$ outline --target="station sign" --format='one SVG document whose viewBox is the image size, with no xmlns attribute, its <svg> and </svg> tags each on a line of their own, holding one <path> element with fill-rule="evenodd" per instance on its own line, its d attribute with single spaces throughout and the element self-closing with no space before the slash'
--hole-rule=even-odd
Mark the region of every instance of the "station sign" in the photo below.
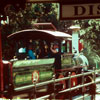
<svg viewBox="0 0 100 100">
<path fill-rule="evenodd" d="M 93 18 L 100 18 L 100 3 L 89 3 L 87 4 L 61 4 L 60 7 L 60 19 L 63 19 L 61 20 L 66 19 L 83 19 L 90 18 L 88 19 Z"/>
</svg>

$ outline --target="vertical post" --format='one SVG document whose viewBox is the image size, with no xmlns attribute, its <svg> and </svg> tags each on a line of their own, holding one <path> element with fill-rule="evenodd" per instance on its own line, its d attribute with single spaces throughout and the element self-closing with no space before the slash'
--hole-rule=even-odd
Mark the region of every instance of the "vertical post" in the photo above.
<svg viewBox="0 0 100 100">
<path fill-rule="evenodd" d="M 83 87 L 82 88 L 83 100 L 84 100 L 84 94 L 85 90 L 84 83 L 85 85 L 84 80 L 84 70 L 82 68 L 82 83 Z"/>
<path fill-rule="evenodd" d="M 61 46 L 61 41 L 58 41 L 59 45 L 59 53 L 61 54 L 61 48 L 62 44 Z M 60 54 L 59 57 L 59 63 L 60 69 L 62 69 L 61 64 L 61 56 Z"/>
<path fill-rule="evenodd" d="M 36 100 L 36 79 L 34 79 L 34 99 Z"/>
<path fill-rule="evenodd" d="M 58 41 L 59 45 L 59 51 L 61 54 L 61 47 L 62 45 L 60 41 Z"/>
<path fill-rule="evenodd" d="M 72 94 L 71 89 L 71 72 L 69 72 L 69 87 L 70 91 L 69 94 L 70 98 L 69 96 L 70 100 L 72 100 L 72 97 L 71 92 Z"/>
<path fill-rule="evenodd" d="M 53 86 L 54 88 L 53 99 L 55 99 L 55 94 L 56 96 L 55 91 L 55 75 L 53 75 Z"/>
<path fill-rule="evenodd" d="M 78 26 L 71 26 L 70 28 L 72 31 L 72 53 L 74 53 L 76 51 L 78 55 L 79 51 L 79 35 L 78 37 L 80 27 Z"/>
<path fill-rule="evenodd" d="M 3 21 L 3 25 L 4 24 L 8 24 L 9 22 L 9 17 L 7 15 L 7 18 L 6 23 L 4 22 L 6 21 L 0 20 L 0 87 L 1 95 L 0 96 L 3 97 L 4 86 L 2 85 L 4 84 L 3 81 L 4 83 L 3 76 L 3 67 L 2 54 L 2 31 L 1 33 L 2 30 L 1 25 Z M 2 14 L 1 17 L 3 17 Z"/>
<path fill-rule="evenodd" d="M 1 26 L 0 29 L 0 89 L 1 93 L 3 92 L 3 69 L 2 56 L 2 44 L 1 31 Z M 3 95 L 2 93 L 1 96 L 2 98 L 3 96 Z"/>
<path fill-rule="evenodd" d="M 71 54 L 72 52 L 72 41 L 69 41 L 70 46 L 69 50 Z"/>
<path fill-rule="evenodd" d="M 94 85 L 96 80 L 94 79 L 96 79 L 95 68 L 94 66 L 93 69 L 93 77 Z M 93 100 L 95 100 L 95 94 L 93 92 L 92 99 Z"/>
</svg>

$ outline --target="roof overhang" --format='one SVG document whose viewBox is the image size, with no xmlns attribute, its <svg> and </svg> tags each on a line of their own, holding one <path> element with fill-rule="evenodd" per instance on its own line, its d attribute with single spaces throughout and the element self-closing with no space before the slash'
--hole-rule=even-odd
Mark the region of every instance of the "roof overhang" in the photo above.
<svg viewBox="0 0 100 100">
<path fill-rule="evenodd" d="M 8 36 L 8 38 L 17 40 L 26 39 L 41 39 L 50 40 L 59 39 L 63 39 L 72 38 L 72 36 L 66 33 L 57 31 L 41 30 L 33 29 L 26 29 L 28 30 L 24 30 L 13 33 Z"/>
</svg>

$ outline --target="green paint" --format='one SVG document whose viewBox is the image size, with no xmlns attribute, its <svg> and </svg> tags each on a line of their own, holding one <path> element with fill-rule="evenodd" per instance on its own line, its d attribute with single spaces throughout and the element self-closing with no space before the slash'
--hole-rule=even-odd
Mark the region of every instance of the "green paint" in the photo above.
<svg viewBox="0 0 100 100">
<path fill-rule="evenodd" d="M 17 87 L 24 85 L 34 84 L 32 82 L 32 72 L 28 73 L 30 72 L 26 73 L 25 72 L 23 73 L 17 73 L 19 72 L 13 74 L 14 83 L 14 86 Z M 51 79 L 52 79 L 53 72 L 51 71 L 40 71 L 39 74 L 39 82 L 45 81 Z"/>
<path fill-rule="evenodd" d="M 54 62 L 54 58 L 49 58 L 51 59 L 43 59 L 29 60 L 23 60 L 15 61 L 13 64 L 13 68 L 16 68 L 19 67 L 17 68 L 22 67 L 33 66 L 42 65 L 49 64 L 53 64 Z"/>
<path fill-rule="evenodd" d="M 72 59 L 72 55 L 64 54 L 61 59 L 62 65 L 62 66 L 65 65 L 72 65 L 73 63 Z"/>
<path fill-rule="evenodd" d="M 52 71 L 49 71 L 45 72 L 40 72 L 39 75 L 39 80 L 41 81 L 45 81 L 51 79 L 52 79 L 53 73 Z"/>
<path fill-rule="evenodd" d="M 19 74 L 16 74 L 14 81 L 16 87 L 17 86 L 18 86 L 26 84 L 31 84 L 32 82 L 32 75 L 30 74 L 21 74 L 23 75 Z"/>
<path fill-rule="evenodd" d="M 17 87 L 18 87 L 26 85 L 33 84 L 32 81 L 32 74 L 34 71 L 35 70 L 39 71 L 39 82 L 51 79 L 52 77 L 53 72 L 52 71 L 51 66 L 53 66 L 54 60 L 54 58 L 49 58 L 51 59 L 43 59 L 29 60 L 23 60 L 15 61 L 13 64 L 13 78 L 14 86 Z"/>
</svg>

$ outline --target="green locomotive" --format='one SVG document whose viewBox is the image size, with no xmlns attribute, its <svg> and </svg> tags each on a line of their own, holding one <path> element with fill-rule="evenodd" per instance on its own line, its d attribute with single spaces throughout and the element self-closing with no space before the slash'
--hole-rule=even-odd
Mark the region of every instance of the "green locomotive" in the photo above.
<svg viewBox="0 0 100 100">
<path fill-rule="evenodd" d="M 72 75 L 79 74 L 81 73 L 82 68 L 83 68 L 78 61 L 73 59 L 73 55 L 71 52 L 71 40 L 68 38 L 71 38 L 71 35 L 62 32 L 54 31 L 41 30 L 31 29 L 26 29 L 28 30 L 24 30 L 16 32 L 8 36 L 8 38 L 10 41 L 10 43 L 13 39 L 13 46 L 16 48 L 13 48 L 11 52 L 9 61 L 3 61 L 3 91 L 0 93 L 6 98 L 13 98 L 20 97 L 24 98 L 25 95 L 28 99 L 29 98 L 32 98 L 34 87 L 33 89 L 34 79 L 36 83 L 44 82 L 52 79 L 53 75 L 55 74 L 57 79 L 58 78 L 67 76 L 70 71 Z M 50 49 L 50 47 L 53 43 L 57 43 L 58 47 L 59 56 L 58 63 L 56 60 L 57 57 L 52 56 Z M 31 44 L 33 46 L 34 56 L 35 54 L 35 59 L 29 59 L 27 52 L 28 46 Z M 41 90 L 45 89 L 45 94 L 49 93 L 52 91 L 48 87 L 52 88 L 52 84 L 49 84 L 49 85 L 42 87 L 38 88 L 38 91 L 43 91 Z M 74 83 L 72 80 L 72 87 L 78 85 L 82 83 L 81 77 L 78 77 Z M 59 87 L 61 91 L 63 87 L 62 85 L 66 86 L 63 88 L 65 89 L 69 87 L 68 82 L 69 81 L 64 81 L 64 84 L 59 84 L 57 88 L 57 91 Z M 89 77 L 86 77 L 86 81 L 89 79 L 91 81 Z M 56 66 L 55 62 L 57 62 L 59 65 Z M 22 51 L 18 49 L 23 48 L 24 48 Z M 56 68 L 59 66 L 60 66 L 60 68 Z M 65 41 L 63 44 L 63 40 Z M 25 94 L 26 94 L 28 95 L 26 96 Z"/>
</svg>

